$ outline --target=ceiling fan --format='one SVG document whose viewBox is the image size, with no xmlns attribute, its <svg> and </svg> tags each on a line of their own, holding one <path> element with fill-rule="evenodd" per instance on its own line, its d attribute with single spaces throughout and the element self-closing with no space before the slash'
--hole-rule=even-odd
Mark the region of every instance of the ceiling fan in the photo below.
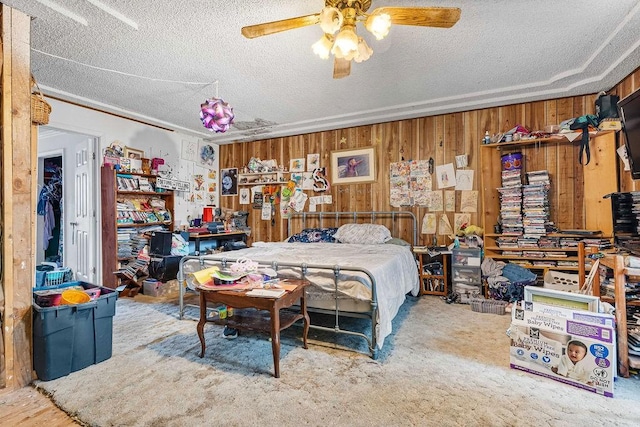
<svg viewBox="0 0 640 427">
<path fill-rule="evenodd" d="M 356 23 L 361 22 L 379 41 L 388 34 L 391 24 L 431 27 L 451 28 L 459 19 L 462 11 L 458 8 L 432 7 L 381 7 L 374 9 L 371 13 L 367 13 L 371 5 L 372 0 L 325 0 L 325 7 L 319 13 L 276 21 L 243 27 L 241 31 L 246 38 L 254 38 L 320 23 L 321 28 L 324 33 L 321 39 L 312 46 L 314 53 L 326 60 L 331 52 L 334 56 L 334 65 L 333 78 L 343 78 L 350 74 L 351 60 L 358 62 L 366 61 L 373 52 L 364 39 L 356 34 Z"/>
</svg>

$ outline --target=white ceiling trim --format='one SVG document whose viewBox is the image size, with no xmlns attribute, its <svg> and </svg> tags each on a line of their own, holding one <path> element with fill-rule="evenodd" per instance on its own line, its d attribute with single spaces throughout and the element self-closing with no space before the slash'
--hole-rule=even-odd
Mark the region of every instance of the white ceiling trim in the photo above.
<svg viewBox="0 0 640 427">
<path fill-rule="evenodd" d="M 83 17 L 49 0 L 35 0 L 38 2 L 56 12 L 84 26 L 88 26 L 88 21 Z"/>
<path fill-rule="evenodd" d="M 84 0 L 86 1 L 117 19 L 138 31 L 138 24 L 134 21 L 123 14 L 112 8 L 97 0 Z"/>
</svg>

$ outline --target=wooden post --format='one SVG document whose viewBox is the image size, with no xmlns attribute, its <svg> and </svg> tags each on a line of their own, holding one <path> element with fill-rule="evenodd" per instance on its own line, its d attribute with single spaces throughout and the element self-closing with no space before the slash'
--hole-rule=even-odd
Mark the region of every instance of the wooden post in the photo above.
<svg viewBox="0 0 640 427">
<path fill-rule="evenodd" d="M 19 388 L 32 382 L 32 308 L 31 302 L 34 277 L 33 253 L 35 226 L 35 180 L 37 149 L 36 140 L 31 137 L 32 130 L 30 104 L 30 18 L 21 12 L 2 5 L 2 96 L 1 100 L 2 116 L 1 140 L 2 144 L 1 169 L 2 215 L 2 288 L 4 293 L 2 324 L 4 339 L 0 363 L 0 387 Z"/>
</svg>

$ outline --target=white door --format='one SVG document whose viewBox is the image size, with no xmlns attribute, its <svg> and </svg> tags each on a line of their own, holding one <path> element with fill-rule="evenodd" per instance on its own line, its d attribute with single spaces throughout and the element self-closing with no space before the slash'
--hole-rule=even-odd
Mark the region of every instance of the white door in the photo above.
<svg viewBox="0 0 640 427">
<path fill-rule="evenodd" d="M 96 223 L 96 214 L 93 176 L 95 170 L 94 139 L 88 138 L 83 142 L 76 144 L 75 149 L 74 199 L 73 205 L 74 209 L 67 218 L 69 218 L 68 229 L 71 234 L 71 248 L 67 253 L 73 255 L 65 259 L 67 265 L 73 269 L 76 280 L 84 281 L 89 283 L 96 284 L 96 241 L 95 237 Z"/>
</svg>

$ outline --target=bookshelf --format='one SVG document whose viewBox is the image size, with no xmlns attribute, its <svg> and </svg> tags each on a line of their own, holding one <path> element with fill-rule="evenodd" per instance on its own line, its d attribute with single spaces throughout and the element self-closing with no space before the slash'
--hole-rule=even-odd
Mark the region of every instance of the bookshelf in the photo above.
<svg viewBox="0 0 640 427">
<path fill-rule="evenodd" d="M 133 173 L 120 173 L 108 165 L 101 168 L 102 240 L 102 285 L 111 288 L 116 288 L 120 282 L 116 271 L 136 262 L 137 253 L 149 242 L 148 232 L 161 230 L 174 231 L 173 213 L 174 205 L 174 191 L 155 188 L 156 175 Z"/>
</svg>

